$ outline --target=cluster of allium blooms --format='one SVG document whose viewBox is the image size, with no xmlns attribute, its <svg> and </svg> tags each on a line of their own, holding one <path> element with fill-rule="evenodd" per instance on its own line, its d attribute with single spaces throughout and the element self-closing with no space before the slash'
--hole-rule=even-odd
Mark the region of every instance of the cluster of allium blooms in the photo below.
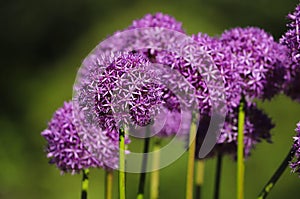
<svg viewBox="0 0 300 199">
<path fill-rule="evenodd" d="M 181 33 L 185 31 L 181 28 L 181 23 L 176 21 L 173 17 L 159 13 L 152 15 L 147 15 L 141 19 L 134 21 L 132 25 L 128 27 L 127 36 L 124 40 L 119 47 L 126 43 L 130 44 L 125 49 L 127 50 L 132 48 L 133 50 L 144 54 L 152 64 L 160 64 L 165 66 L 169 66 L 172 70 L 176 71 L 179 75 L 184 77 L 191 86 L 196 89 L 196 95 L 198 98 L 200 112 L 206 114 L 209 112 L 210 104 L 208 89 L 203 79 L 200 74 L 199 66 L 201 58 L 206 65 L 202 65 L 203 68 L 212 67 L 207 64 L 212 64 L 211 60 L 207 60 L 210 58 L 204 50 L 200 49 L 196 42 L 191 39 L 186 40 L 187 36 Z M 163 91 L 162 100 L 165 107 L 171 111 L 174 111 L 173 115 L 181 115 L 175 113 L 180 111 L 180 100 L 176 94 L 170 89 L 166 87 L 163 87 Z M 122 40 L 118 31 L 112 38 L 116 37 L 118 41 Z M 112 43 L 107 41 L 107 45 L 105 42 L 103 49 L 105 49 Z M 183 81 L 179 81 L 177 88 L 184 87 L 179 83 Z M 127 41 L 134 37 L 134 41 L 130 42 Z M 155 29 L 151 29 L 151 27 L 156 27 Z M 173 51 L 179 49 L 179 51 Z"/>
<path fill-rule="evenodd" d="M 116 139 L 111 139 L 111 137 L 107 135 L 107 131 L 97 131 L 97 142 L 82 142 L 81 137 L 86 135 L 86 132 L 84 132 L 74 114 L 73 104 L 70 102 L 65 102 L 63 106 L 56 111 L 48 125 L 48 128 L 42 132 L 42 136 L 47 140 L 46 152 L 51 164 L 55 164 L 63 172 L 71 172 L 72 174 L 80 172 L 83 169 L 93 167 L 100 167 L 106 169 L 114 169 L 118 168 L 118 135 L 115 135 Z M 91 154 L 91 148 L 97 151 L 97 157 L 95 154 Z"/>
<path fill-rule="evenodd" d="M 221 35 L 220 40 L 224 48 L 225 57 L 230 57 L 229 67 L 232 67 L 232 74 L 236 76 L 237 79 L 239 79 L 238 83 L 243 83 L 239 85 L 242 89 L 242 94 L 247 98 L 271 99 L 275 95 L 281 91 L 283 82 L 285 81 L 285 68 L 287 57 L 286 48 L 274 41 L 273 37 L 261 29 L 253 27 L 249 27 L 245 28 L 235 28 L 226 31 Z"/>
<path fill-rule="evenodd" d="M 300 3 L 295 9 L 293 13 L 288 15 L 288 19 L 292 21 L 287 25 L 288 29 L 287 31 L 280 40 L 280 42 L 288 48 L 288 55 L 290 59 L 290 64 L 287 70 L 286 84 L 284 86 L 284 93 L 289 96 L 293 99 L 299 101 L 300 101 L 300 47 Z"/>
<path fill-rule="evenodd" d="M 270 119 L 252 103 L 248 102 L 254 98 L 269 99 L 279 92 L 284 78 L 286 52 L 284 47 L 276 43 L 272 37 L 259 28 L 235 28 L 224 32 L 220 38 L 212 38 L 207 35 L 200 33 L 189 38 L 185 35 L 180 22 L 176 21 L 173 17 L 159 13 L 152 15 L 146 15 L 142 19 L 136 20 L 124 32 L 117 32 L 98 45 L 95 49 L 84 61 L 74 89 L 77 118 L 87 131 L 82 134 L 83 141 L 91 144 L 85 148 L 89 151 L 94 151 L 101 146 L 105 147 L 106 141 L 96 143 L 91 140 L 112 140 L 111 144 L 117 150 L 119 128 L 128 125 L 145 126 L 151 124 L 163 105 L 168 111 L 168 117 L 164 126 L 157 135 L 163 137 L 177 134 L 179 128 L 182 128 L 183 134 L 188 134 L 189 124 L 182 124 L 182 111 L 184 107 L 195 102 L 202 118 L 210 117 L 213 109 L 225 112 L 229 111 L 216 148 L 226 148 L 235 150 L 237 143 L 237 111 L 241 96 L 245 96 L 246 100 L 245 143 L 245 154 L 249 155 L 251 148 L 262 139 L 270 140 L 270 131 L 273 127 Z M 114 163 L 110 164 L 106 163 L 99 166 L 113 168 L 117 167 Z M 102 160 L 101 152 L 95 154 L 95 160 Z M 103 129 L 101 136 L 97 139 L 97 129 Z M 175 73 L 171 73 L 163 67 L 164 65 Z M 177 93 L 186 93 L 181 96 Z M 264 125 L 259 125 L 260 121 Z M 215 90 L 211 88 L 220 88 Z M 152 67 L 153 63 L 156 67 Z"/>
<path fill-rule="evenodd" d="M 290 163 L 290 167 L 291 167 L 293 172 L 295 172 L 300 173 L 300 121 L 297 125 L 297 128 L 295 130 L 297 134 L 296 135 L 294 138 L 293 151 L 295 152 L 295 156 L 293 160 Z"/>
</svg>

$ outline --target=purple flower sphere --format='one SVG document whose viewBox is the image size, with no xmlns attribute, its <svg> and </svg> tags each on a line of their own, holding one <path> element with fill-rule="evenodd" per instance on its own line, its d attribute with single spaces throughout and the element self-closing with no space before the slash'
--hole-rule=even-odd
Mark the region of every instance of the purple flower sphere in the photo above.
<svg viewBox="0 0 300 199">
<path fill-rule="evenodd" d="M 288 55 L 290 60 L 290 64 L 288 65 L 287 72 L 286 83 L 284 86 L 284 93 L 289 96 L 293 99 L 300 102 L 300 47 L 300 34 L 299 30 L 300 26 L 300 3 L 295 9 L 293 13 L 288 15 L 288 19 L 290 20 L 290 24 L 287 24 L 288 29 L 286 33 L 284 34 L 280 40 L 280 42 L 288 48 Z"/>
<path fill-rule="evenodd" d="M 215 64 L 220 72 L 220 76 L 224 84 L 226 99 L 226 104 L 228 108 L 233 107 L 237 107 L 240 101 L 242 90 L 240 86 L 242 83 L 241 79 L 237 77 L 236 73 L 232 70 L 231 62 L 232 58 L 233 55 L 227 52 L 226 53 L 226 49 L 222 43 L 219 38 L 214 37 L 210 37 L 209 35 L 201 33 L 195 34 L 197 35 L 192 35 L 192 37 L 212 58 Z"/>
<path fill-rule="evenodd" d="M 109 132 L 118 131 L 118 129 L 125 125 L 133 124 L 139 126 L 145 126 L 151 123 L 152 119 L 156 114 L 161 103 L 162 88 L 156 83 L 155 71 L 149 72 L 150 63 L 144 55 L 137 53 L 126 53 L 116 56 L 110 64 L 97 66 L 94 68 L 101 68 L 95 72 L 91 66 L 90 74 L 83 76 L 83 78 L 78 80 L 79 86 L 75 88 L 77 92 L 77 96 L 75 100 L 80 112 L 84 113 L 84 119 L 90 122 L 99 124 L 100 128 L 108 130 Z"/>
<path fill-rule="evenodd" d="M 296 132 L 296 136 L 294 138 L 293 151 L 294 149 L 295 155 L 294 159 L 290 162 L 290 166 L 293 172 L 298 172 L 296 173 L 300 174 L 300 122 L 298 122 L 297 127 L 295 130 Z"/>
<path fill-rule="evenodd" d="M 48 125 L 48 128 L 40 134 L 46 139 L 47 143 L 46 152 L 51 164 L 55 164 L 60 169 L 62 173 L 66 172 L 70 172 L 73 174 L 80 172 L 82 169 L 94 167 L 101 167 L 105 169 L 118 169 L 118 141 L 117 139 L 113 139 L 108 135 L 106 131 L 98 131 L 97 139 L 94 139 L 93 142 L 82 142 L 81 136 L 85 136 L 86 132 L 82 129 L 79 122 L 74 115 L 74 111 L 72 102 L 65 102 L 63 106 L 56 111 Z M 88 150 L 91 146 L 95 150 L 97 150 L 97 157 Z"/>
<path fill-rule="evenodd" d="M 285 66 L 287 58 L 286 48 L 275 42 L 273 37 L 260 28 L 252 27 L 245 28 L 234 28 L 226 31 L 221 35 L 220 39 L 224 47 L 225 56 L 229 56 L 231 60 L 229 63 L 234 74 L 236 74 L 242 84 L 238 85 L 242 88 L 242 94 L 247 98 L 251 98 L 270 99 L 281 91 L 285 78 Z"/>
</svg>

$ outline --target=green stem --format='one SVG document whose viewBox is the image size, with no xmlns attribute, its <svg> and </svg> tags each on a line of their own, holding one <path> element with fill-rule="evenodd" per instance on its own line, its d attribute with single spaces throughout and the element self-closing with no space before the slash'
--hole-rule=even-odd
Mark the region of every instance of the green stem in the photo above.
<svg viewBox="0 0 300 199">
<path fill-rule="evenodd" d="M 222 160 L 222 154 L 220 153 L 218 153 L 217 160 L 216 172 L 215 185 L 214 199 L 219 199 L 220 186 L 221 176 Z"/>
<path fill-rule="evenodd" d="M 258 199 L 265 199 L 272 189 L 287 167 L 294 156 L 295 152 L 292 148 L 288 153 L 287 155 L 281 164 L 271 178 L 264 187 L 258 197 Z"/>
<path fill-rule="evenodd" d="M 159 152 L 161 145 L 161 140 L 158 138 L 157 137 L 154 143 L 153 149 L 153 153 L 154 152 L 152 164 L 152 168 L 155 170 L 151 172 L 151 184 L 150 195 L 150 199 L 158 199 L 159 195 L 159 174 L 160 156 L 160 152 Z"/>
<path fill-rule="evenodd" d="M 204 179 L 204 167 L 205 163 L 204 160 L 196 160 L 196 172 L 197 170 L 196 179 L 196 189 L 195 198 L 197 199 L 201 199 L 201 191 Z"/>
<path fill-rule="evenodd" d="M 244 197 L 244 172 L 245 168 L 244 163 L 244 133 L 245 113 L 245 109 L 244 111 L 245 101 L 243 96 L 240 102 L 238 116 L 238 135 L 237 162 L 237 199 L 243 199 Z"/>
<path fill-rule="evenodd" d="M 137 195 L 137 199 L 143 199 L 144 197 L 144 192 L 146 177 L 146 171 L 147 167 L 148 157 L 149 146 L 150 138 L 148 137 L 150 133 L 150 131 L 149 127 L 146 127 L 146 138 L 144 140 L 144 145 L 143 156 L 141 172 L 140 174 L 139 187 Z"/>
<path fill-rule="evenodd" d="M 119 199 L 124 199 L 126 198 L 125 187 L 125 133 L 124 129 L 120 129 L 119 132 Z"/>
<path fill-rule="evenodd" d="M 83 175 L 82 179 L 81 192 L 81 199 L 87 199 L 88 188 L 89 184 L 89 178 L 88 180 L 89 174 L 89 169 L 83 169 L 82 171 Z"/>
<path fill-rule="evenodd" d="M 109 170 L 105 171 L 105 182 L 106 186 L 105 191 L 105 199 L 112 199 L 113 182 L 113 172 L 112 170 Z"/>
<path fill-rule="evenodd" d="M 197 126 L 194 120 L 191 125 L 189 138 L 189 142 L 190 146 L 189 145 L 188 161 L 187 170 L 186 189 L 186 199 L 193 199 L 193 195 L 194 177 L 194 173 L 195 155 L 195 144 L 196 146 L 195 137 L 197 130 Z"/>
</svg>

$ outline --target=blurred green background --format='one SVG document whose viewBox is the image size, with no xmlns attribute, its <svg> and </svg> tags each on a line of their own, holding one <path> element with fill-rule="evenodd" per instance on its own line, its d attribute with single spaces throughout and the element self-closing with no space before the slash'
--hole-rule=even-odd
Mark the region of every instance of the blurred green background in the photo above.
<svg viewBox="0 0 300 199">
<path fill-rule="evenodd" d="M 80 175 L 72 176 L 68 174 L 61 176 L 55 166 L 49 165 L 44 153 L 45 141 L 40 135 L 55 110 L 62 105 L 63 101 L 71 98 L 73 84 L 77 70 L 85 56 L 102 40 L 108 35 L 129 25 L 133 19 L 139 18 L 146 14 L 160 11 L 174 16 L 178 20 L 183 22 L 183 26 L 189 34 L 203 32 L 213 35 L 220 34 L 225 29 L 237 26 L 258 26 L 273 34 L 277 40 L 285 31 L 286 15 L 293 10 L 298 1 L 294 0 L 187 0 L 183 1 L 175 0 L 154 0 L 150 1 L 134 0 L 41 0 L 12 0 L 1 1 L 0 5 L 1 76 L 0 149 L 0 199 L 41 199 L 72 199 L 80 197 Z M 300 105 L 283 96 L 279 96 L 271 102 L 259 103 L 261 107 L 272 117 L 277 127 L 273 130 L 274 144 L 260 143 L 246 162 L 246 188 L 245 193 L 246 199 L 254 198 L 285 156 L 291 146 L 296 122 L 300 120 Z M 161 199 L 169 198 L 180 199 L 184 198 L 186 166 L 187 155 L 183 155 L 178 161 L 168 167 L 161 170 Z M 269 197 L 274 199 L 291 198 L 298 198 L 300 184 L 300 180 L 296 174 L 292 174 L 287 169 Z M 230 199 L 235 197 L 236 164 L 229 158 L 225 158 L 221 186 L 221 199 Z M 104 172 L 99 170 L 92 170 L 90 184 L 90 198 L 103 198 L 103 182 Z M 215 159 L 207 160 L 203 193 L 204 199 L 212 198 L 214 178 Z M 138 174 L 128 174 L 128 199 L 136 198 Z"/>
</svg>

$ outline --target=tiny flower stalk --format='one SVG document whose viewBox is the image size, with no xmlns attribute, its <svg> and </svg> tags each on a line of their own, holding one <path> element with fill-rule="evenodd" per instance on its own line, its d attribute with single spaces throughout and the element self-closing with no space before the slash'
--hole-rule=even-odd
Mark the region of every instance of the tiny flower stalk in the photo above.
<svg viewBox="0 0 300 199">
<path fill-rule="evenodd" d="M 159 197 L 159 179 L 160 181 L 159 174 L 160 157 L 160 153 L 159 151 L 161 147 L 161 139 L 159 138 L 155 138 L 153 149 L 154 155 L 153 153 L 152 169 L 154 169 L 155 170 L 151 172 L 151 182 L 150 195 L 150 199 L 158 199 Z"/>
<path fill-rule="evenodd" d="M 204 170 L 205 164 L 204 160 L 198 160 L 197 158 L 195 165 L 196 163 L 196 177 L 195 182 L 196 180 L 195 185 L 196 183 L 195 198 L 197 199 L 201 199 L 201 192 L 203 184 L 204 178 Z"/>
<path fill-rule="evenodd" d="M 145 191 L 144 192 L 145 187 L 146 177 L 147 164 L 148 160 L 148 155 L 150 139 L 149 134 L 150 136 L 150 131 L 149 127 L 146 127 L 146 135 L 145 133 L 146 138 L 144 140 L 143 158 L 142 162 L 142 166 L 140 175 L 139 186 L 137 195 L 137 199 L 144 199 L 144 195 Z"/>
<path fill-rule="evenodd" d="M 81 199 L 87 199 L 88 190 L 89 184 L 89 169 L 83 169 L 82 171 L 83 175 L 82 179 L 81 192 Z"/>
<path fill-rule="evenodd" d="M 238 122 L 238 137 L 237 156 L 237 199 L 243 199 L 244 197 L 244 172 L 245 168 L 244 161 L 244 134 L 245 114 L 245 101 L 244 97 L 242 97 L 239 105 Z"/>
<path fill-rule="evenodd" d="M 197 127 L 195 117 L 191 125 L 189 139 L 188 161 L 187 170 L 186 189 L 186 199 L 193 199 L 193 195 L 194 177 L 194 172 L 195 158 L 195 154 L 196 142 L 195 138 L 197 130 Z"/>
<path fill-rule="evenodd" d="M 113 188 L 113 171 L 111 170 L 106 170 L 105 173 L 105 186 L 106 184 L 105 191 L 105 199 L 112 199 L 113 197 L 112 198 Z"/>
<path fill-rule="evenodd" d="M 125 185 L 125 133 L 124 129 L 121 128 L 119 131 L 119 199 L 124 199 L 126 198 Z"/>
<path fill-rule="evenodd" d="M 216 173 L 215 180 L 215 184 L 214 199 L 219 199 L 220 191 L 221 177 L 222 161 L 222 157 L 223 157 L 221 153 L 218 153 L 217 158 Z"/>
<path fill-rule="evenodd" d="M 268 195 L 274 186 L 285 170 L 289 164 L 290 162 L 293 158 L 295 154 L 295 152 L 292 147 L 291 149 L 281 164 L 271 178 L 264 187 L 261 192 L 258 196 L 258 199 L 265 199 Z"/>
</svg>

